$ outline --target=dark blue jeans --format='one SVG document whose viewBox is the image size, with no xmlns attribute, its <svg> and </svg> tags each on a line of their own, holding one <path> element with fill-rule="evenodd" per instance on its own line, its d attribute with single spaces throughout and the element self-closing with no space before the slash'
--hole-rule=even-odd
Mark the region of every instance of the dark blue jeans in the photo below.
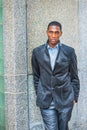
<svg viewBox="0 0 87 130">
<path fill-rule="evenodd" d="M 50 107 L 46 109 L 39 109 L 41 110 L 41 114 L 44 122 L 45 130 L 69 130 L 68 125 L 68 121 L 70 120 L 72 109 L 73 107 L 62 108 L 58 110 L 55 106 L 54 100 L 53 102 L 52 100 Z"/>
</svg>

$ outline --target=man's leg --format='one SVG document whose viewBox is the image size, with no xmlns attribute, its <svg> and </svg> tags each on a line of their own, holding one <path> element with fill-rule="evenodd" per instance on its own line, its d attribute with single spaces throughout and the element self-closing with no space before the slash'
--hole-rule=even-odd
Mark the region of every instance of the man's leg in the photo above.
<svg viewBox="0 0 87 130">
<path fill-rule="evenodd" d="M 73 107 L 72 106 L 70 107 L 64 108 L 60 110 L 58 116 L 59 114 L 59 118 L 58 122 L 59 126 L 59 130 L 69 130 L 68 125 L 68 123 L 71 117 L 72 109 Z"/>
<path fill-rule="evenodd" d="M 42 117 L 44 122 L 45 130 L 58 130 L 58 119 L 57 114 L 58 116 L 57 111 L 55 108 L 55 106 L 53 102 L 52 102 L 49 108 L 45 109 L 41 109 L 41 111 Z"/>
</svg>

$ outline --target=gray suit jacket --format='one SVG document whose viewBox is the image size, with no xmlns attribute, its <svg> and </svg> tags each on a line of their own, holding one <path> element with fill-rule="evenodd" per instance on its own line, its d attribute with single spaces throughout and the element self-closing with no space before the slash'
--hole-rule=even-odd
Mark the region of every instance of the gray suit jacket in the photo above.
<svg viewBox="0 0 87 130">
<path fill-rule="evenodd" d="M 39 107 L 44 108 L 48 108 L 53 98 L 57 106 L 60 107 L 66 107 L 72 104 L 73 100 L 74 100 L 77 102 L 79 94 L 79 87 L 80 89 L 78 74 L 77 65 L 77 61 L 74 49 L 70 47 L 63 44 L 59 43 L 59 49 L 55 63 L 54 70 L 52 71 L 51 67 L 49 54 L 47 48 L 47 44 L 42 45 L 34 49 L 32 55 L 32 67 L 33 71 L 34 85 L 37 97 L 36 103 Z"/>
</svg>

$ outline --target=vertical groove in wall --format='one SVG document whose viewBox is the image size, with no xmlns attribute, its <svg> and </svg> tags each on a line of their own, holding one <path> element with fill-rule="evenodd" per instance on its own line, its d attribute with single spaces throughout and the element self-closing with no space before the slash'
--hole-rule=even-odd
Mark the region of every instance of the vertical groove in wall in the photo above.
<svg viewBox="0 0 87 130">
<path fill-rule="evenodd" d="M 2 0 L 0 0 L 0 130 L 5 130 L 5 107 L 4 92 L 4 63 L 3 48 L 3 9 Z"/>
<path fill-rule="evenodd" d="M 28 11 L 27 8 L 27 0 L 26 1 L 26 50 L 27 64 L 27 81 L 29 81 L 28 68 L 28 30 L 27 23 L 28 25 L 27 21 L 28 23 L 27 19 L 28 21 L 27 14 L 28 16 L 27 11 Z M 30 122 L 29 109 L 29 82 L 27 82 L 27 93 L 28 107 L 28 122 L 29 120 L 28 125 L 28 129 L 30 130 Z"/>
</svg>

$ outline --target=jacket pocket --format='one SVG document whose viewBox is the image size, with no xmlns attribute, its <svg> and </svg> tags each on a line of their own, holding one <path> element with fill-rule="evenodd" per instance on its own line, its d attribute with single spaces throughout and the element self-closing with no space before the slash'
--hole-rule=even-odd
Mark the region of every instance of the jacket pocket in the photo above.
<svg viewBox="0 0 87 130">
<path fill-rule="evenodd" d="M 71 83 L 70 85 L 64 86 L 62 89 L 62 96 L 63 100 L 67 100 L 71 101 L 74 100 L 74 93 Z"/>
</svg>

